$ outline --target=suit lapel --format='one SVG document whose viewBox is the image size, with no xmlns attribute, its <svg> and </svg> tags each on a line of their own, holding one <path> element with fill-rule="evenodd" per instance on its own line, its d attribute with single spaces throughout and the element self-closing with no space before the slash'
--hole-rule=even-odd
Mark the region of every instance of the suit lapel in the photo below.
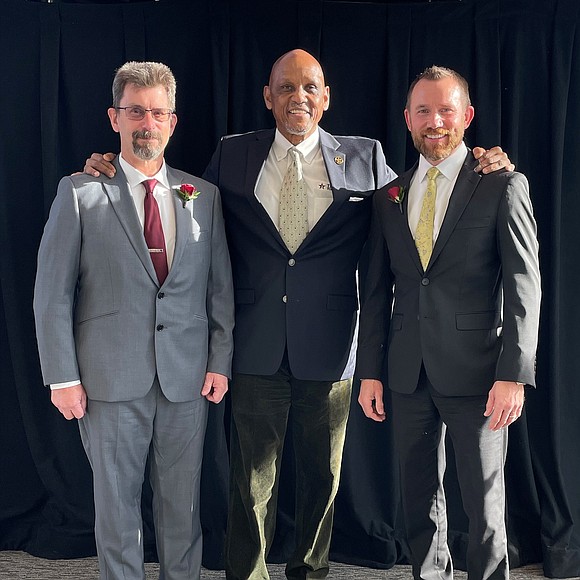
<svg viewBox="0 0 580 580">
<path fill-rule="evenodd" d="M 248 145 L 244 189 L 244 194 L 249 204 L 256 213 L 261 221 L 280 245 L 286 250 L 286 246 L 268 213 L 257 199 L 255 193 L 255 188 L 259 174 L 268 155 L 274 139 L 274 130 L 257 134 L 255 140 Z"/>
<path fill-rule="evenodd" d="M 469 153 L 460 171 L 450 198 L 447 210 L 429 262 L 429 269 L 434 263 L 449 239 L 458 221 L 462 215 L 482 177 L 474 171 L 477 161 Z"/>
<path fill-rule="evenodd" d="M 394 214 L 392 221 L 398 229 L 397 236 L 402 242 L 416 267 L 422 274 L 423 270 L 413 236 L 408 223 L 408 195 L 411 181 L 417 169 L 418 161 L 412 168 L 404 173 L 387 188 L 388 189 L 393 186 L 402 187 L 405 193 L 402 204 L 402 213 L 399 206 L 395 209 L 391 208 L 391 213 Z M 385 203 L 391 205 L 392 203 L 387 199 L 385 194 Z"/>
<path fill-rule="evenodd" d="M 143 233 L 143 230 L 130 192 L 128 186 L 125 175 L 120 166 L 116 158 L 114 162 L 116 169 L 115 176 L 109 181 L 103 183 L 103 187 L 120 222 L 133 248 L 149 274 L 153 280 L 157 282 L 157 277 L 148 250 Z"/>
<path fill-rule="evenodd" d="M 328 222 L 332 223 L 334 215 L 338 212 L 343 204 L 348 201 L 351 194 L 346 188 L 346 178 L 345 174 L 347 162 L 347 156 L 343 151 L 339 151 L 340 143 L 331 135 L 319 127 L 320 139 L 320 145 L 326 169 L 332 189 L 333 199 L 332 203 L 320 218 L 301 245 L 299 249 L 306 247 L 312 242 L 325 227 Z"/>
<path fill-rule="evenodd" d="M 183 207 L 182 201 L 178 197 L 172 190 L 171 192 L 173 205 L 175 216 L 175 224 L 176 228 L 175 237 L 175 245 L 172 266 L 169 271 L 167 279 L 171 279 L 176 266 L 179 262 L 182 256 L 191 232 L 192 224 L 192 215 L 188 209 Z M 184 181 L 179 179 L 174 170 L 166 164 L 168 181 L 170 189 L 175 186 L 181 185 Z M 188 203 L 194 203 L 193 200 Z"/>
</svg>

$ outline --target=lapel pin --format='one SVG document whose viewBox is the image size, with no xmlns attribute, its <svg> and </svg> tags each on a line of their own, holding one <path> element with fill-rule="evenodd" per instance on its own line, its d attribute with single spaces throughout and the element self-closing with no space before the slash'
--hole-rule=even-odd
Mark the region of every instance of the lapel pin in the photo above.
<svg viewBox="0 0 580 580">
<path fill-rule="evenodd" d="M 335 164 L 340 165 L 342 165 L 344 162 L 344 158 L 341 156 L 335 156 L 334 159 Z"/>
</svg>

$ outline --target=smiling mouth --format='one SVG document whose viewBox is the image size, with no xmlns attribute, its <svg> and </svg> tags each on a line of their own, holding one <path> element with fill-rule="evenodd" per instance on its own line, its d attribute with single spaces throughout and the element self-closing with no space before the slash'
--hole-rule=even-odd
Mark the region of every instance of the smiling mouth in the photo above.
<svg viewBox="0 0 580 580">
<path fill-rule="evenodd" d="M 438 141 L 448 136 L 449 135 L 446 131 L 446 133 L 426 134 L 424 134 L 424 138 L 431 141 Z"/>
<path fill-rule="evenodd" d="M 311 115 L 310 111 L 306 110 L 298 109 L 292 109 L 287 112 L 291 115 L 303 116 L 306 115 L 311 116 Z"/>
</svg>

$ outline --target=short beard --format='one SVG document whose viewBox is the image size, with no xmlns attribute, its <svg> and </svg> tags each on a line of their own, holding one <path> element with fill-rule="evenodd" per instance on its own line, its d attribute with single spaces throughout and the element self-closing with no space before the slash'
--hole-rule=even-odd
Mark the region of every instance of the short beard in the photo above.
<svg viewBox="0 0 580 580">
<path fill-rule="evenodd" d="M 157 132 L 153 132 L 145 130 L 143 131 L 134 131 L 132 134 L 132 144 L 134 153 L 140 160 L 149 161 L 157 159 L 163 152 L 163 148 L 161 145 L 161 134 Z M 149 142 L 143 145 L 138 142 L 138 139 L 149 139 L 153 137 L 159 142 L 156 146 Z"/>
<path fill-rule="evenodd" d="M 447 145 L 428 144 L 422 135 L 417 135 L 412 132 L 412 139 L 415 147 L 428 161 L 440 161 L 450 156 L 459 145 L 463 139 L 464 131 L 460 132 L 453 130 L 447 133 L 449 138 Z M 444 133 L 441 131 L 435 131 L 440 134 Z"/>
</svg>

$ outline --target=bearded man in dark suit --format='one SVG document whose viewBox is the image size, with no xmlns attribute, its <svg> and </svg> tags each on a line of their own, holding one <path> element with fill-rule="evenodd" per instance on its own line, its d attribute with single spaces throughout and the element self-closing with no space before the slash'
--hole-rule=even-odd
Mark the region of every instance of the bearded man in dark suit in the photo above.
<svg viewBox="0 0 580 580">
<path fill-rule="evenodd" d="M 524 400 L 524 385 L 533 385 L 541 293 L 536 228 L 526 179 L 522 174 L 505 171 L 482 176 L 474 172 L 477 162 L 462 140 L 474 116 L 466 81 L 456 71 L 433 66 L 422 73 L 410 88 L 404 117 L 421 157 L 414 167 L 374 195 L 369 269 L 361 314 L 357 369 L 362 380 L 359 401 L 366 415 L 377 422 L 386 419 L 381 372 L 386 356 L 396 443 L 400 457 L 403 504 L 415 579 L 452 579 L 453 569 L 446 536 L 447 526 L 443 480 L 445 468 L 444 441 L 446 430 L 452 439 L 463 503 L 469 519 L 468 573 L 470 580 L 506 580 L 509 576 L 505 514 L 504 467 L 509 426 L 521 416 Z"/>
</svg>

